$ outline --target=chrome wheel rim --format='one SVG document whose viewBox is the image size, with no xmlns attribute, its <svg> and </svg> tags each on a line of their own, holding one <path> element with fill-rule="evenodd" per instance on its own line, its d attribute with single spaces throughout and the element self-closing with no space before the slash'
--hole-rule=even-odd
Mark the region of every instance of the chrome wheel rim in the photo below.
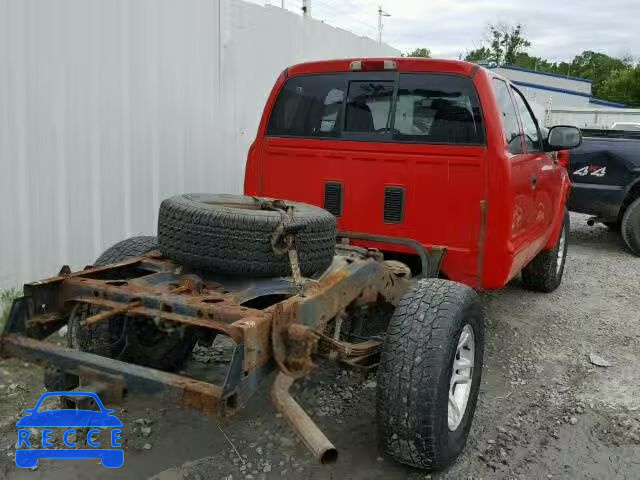
<svg viewBox="0 0 640 480">
<path fill-rule="evenodd" d="M 557 256 L 557 264 L 556 271 L 558 275 L 562 267 L 563 262 L 564 258 L 564 253 L 566 242 L 566 229 L 563 227 L 559 241 Z"/>
<path fill-rule="evenodd" d="M 448 427 L 450 431 L 454 431 L 458 428 L 464 417 L 466 411 L 471 389 L 473 375 L 474 365 L 475 342 L 473 330 L 470 325 L 465 325 L 461 333 L 453 362 L 448 403 Z"/>
</svg>

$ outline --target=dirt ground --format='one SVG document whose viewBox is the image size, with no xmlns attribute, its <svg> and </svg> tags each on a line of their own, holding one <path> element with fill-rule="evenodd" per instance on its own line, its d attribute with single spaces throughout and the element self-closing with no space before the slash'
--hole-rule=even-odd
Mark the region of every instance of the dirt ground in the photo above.
<svg viewBox="0 0 640 480">
<path fill-rule="evenodd" d="M 189 410 L 145 398 L 128 398 L 115 412 L 124 423 L 125 465 L 119 470 L 104 469 L 96 460 L 73 461 L 41 461 L 36 471 L 18 469 L 14 463 L 15 423 L 24 408 L 32 407 L 42 391 L 42 370 L 14 360 L 0 361 L 0 479 L 73 479 L 152 478 L 156 480 L 255 479 L 271 478 L 328 479 L 424 479 L 640 479 L 640 261 L 625 250 L 621 239 L 603 227 L 587 227 L 585 216 L 573 215 L 569 254 L 563 285 L 553 294 L 543 295 L 524 291 L 517 280 L 502 291 L 482 295 L 487 317 L 487 339 L 485 367 L 477 413 L 465 452 L 450 470 L 432 476 L 400 466 L 379 455 L 375 423 L 375 378 L 328 366 L 300 384 L 296 395 L 341 453 L 336 465 L 318 466 L 274 410 L 266 396 L 255 396 L 246 409 L 232 419 L 220 421 Z M 610 367 L 595 366 L 590 359 L 592 353 L 611 363 Z M 215 358 L 196 356 L 195 363 L 214 362 Z"/>
</svg>

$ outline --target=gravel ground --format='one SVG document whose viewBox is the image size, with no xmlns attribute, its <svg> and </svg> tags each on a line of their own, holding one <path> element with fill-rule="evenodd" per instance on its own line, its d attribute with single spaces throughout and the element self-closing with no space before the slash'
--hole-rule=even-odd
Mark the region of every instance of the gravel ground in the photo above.
<svg viewBox="0 0 640 480">
<path fill-rule="evenodd" d="M 339 449 L 339 461 L 330 467 L 317 465 L 274 410 L 266 396 L 255 396 L 246 409 L 230 420 L 219 421 L 190 410 L 139 397 L 127 399 L 117 414 L 124 424 L 125 466 L 118 470 L 106 470 L 95 461 L 41 461 L 36 471 L 20 470 L 13 465 L 14 425 L 23 408 L 32 406 L 42 392 L 41 370 L 14 360 L 0 361 L 0 478 L 67 479 L 150 478 L 158 480 L 253 479 L 279 478 L 320 479 L 348 478 L 357 479 L 429 478 L 438 479 L 640 479 L 640 261 L 625 250 L 621 239 L 603 227 L 587 227 L 585 216 L 573 215 L 569 254 L 563 285 L 554 294 L 544 295 L 524 291 L 517 280 L 501 291 L 482 295 L 487 317 L 487 341 L 484 377 L 474 424 L 465 453 L 447 472 L 429 475 L 394 464 L 391 460 L 381 457 L 377 447 L 375 420 L 375 376 L 345 371 L 328 364 L 296 387 L 296 396 Z M 203 370 L 224 360 L 225 346 L 196 352 L 192 368 Z M 609 367 L 593 365 L 608 361 Z"/>
</svg>

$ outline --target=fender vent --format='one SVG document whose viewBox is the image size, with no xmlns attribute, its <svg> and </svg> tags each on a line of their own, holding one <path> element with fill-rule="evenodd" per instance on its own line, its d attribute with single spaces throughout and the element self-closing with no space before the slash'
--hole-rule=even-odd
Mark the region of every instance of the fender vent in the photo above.
<svg viewBox="0 0 640 480">
<path fill-rule="evenodd" d="M 405 190 L 401 187 L 389 186 L 391 187 L 385 187 L 384 208 L 384 223 L 401 223 L 403 219 Z"/>
<path fill-rule="evenodd" d="M 328 211 L 334 215 L 334 216 L 339 217 L 342 215 L 342 184 L 338 182 L 328 182 L 325 184 L 324 197 L 324 209 Z"/>
</svg>

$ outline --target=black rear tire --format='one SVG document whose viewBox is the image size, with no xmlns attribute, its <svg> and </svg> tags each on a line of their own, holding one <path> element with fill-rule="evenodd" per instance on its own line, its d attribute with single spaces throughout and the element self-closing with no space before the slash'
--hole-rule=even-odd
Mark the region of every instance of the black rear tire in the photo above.
<svg viewBox="0 0 640 480">
<path fill-rule="evenodd" d="M 160 249 L 163 254 L 185 265 L 200 269 L 235 275 L 271 277 L 291 275 L 291 270 L 288 255 L 275 253 L 272 244 L 274 234 L 283 220 L 280 212 L 267 208 L 268 200 L 237 195 L 209 194 L 184 194 L 164 200 L 160 206 L 158 222 L 158 240 Z M 336 239 L 336 218 L 324 209 L 303 203 L 286 201 L 286 205 L 293 206 L 293 218 L 289 223 L 296 231 L 296 246 L 302 275 L 309 276 L 326 269 L 333 259 Z"/>
<path fill-rule="evenodd" d="M 79 322 L 97 313 L 99 309 L 80 304 L 70 315 L 67 331 L 67 347 L 162 370 L 176 370 L 182 367 L 196 342 L 196 336 L 190 328 L 172 333 L 160 332 L 150 319 L 138 317 L 134 319 L 123 315 L 118 315 L 88 327 L 81 327 Z M 94 265 L 101 266 L 145 255 L 158 248 L 155 236 L 137 236 L 118 242 L 99 256 Z M 70 390 L 78 386 L 77 377 L 68 374 L 54 367 L 47 367 L 45 371 L 44 384 L 49 391 Z M 153 342 L 147 341 L 153 337 Z"/>
<path fill-rule="evenodd" d="M 397 306 L 389 325 L 378 372 L 377 408 L 380 439 L 384 452 L 400 463 L 427 470 L 440 470 L 450 465 L 464 449 L 475 411 L 481 378 L 484 349 L 484 325 L 482 309 L 476 292 L 465 285 L 440 279 L 423 279 L 412 285 Z M 459 341 L 466 325 L 472 329 L 475 344 L 469 396 L 458 426 L 452 431 L 448 424 L 450 384 Z"/>
<path fill-rule="evenodd" d="M 626 244 L 633 254 L 640 257 L 640 198 L 638 198 L 628 206 L 622 218 L 621 229 L 622 236 Z"/>
<path fill-rule="evenodd" d="M 80 348 L 85 351 L 162 370 L 177 370 L 183 366 L 197 340 L 194 332 L 190 329 L 168 333 L 159 331 L 151 319 L 138 317 L 133 319 L 122 314 L 88 328 L 84 328 L 78 339 Z M 145 255 L 158 249 L 157 237 L 151 236 L 137 236 L 119 242 L 108 249 L 96 260 L 95 265 L 105 265 Z M 78 312 L 78 323 L 96 311 L 89 309 L 83 309 Z"/>
<path fill-rule="evenodd" d="M 566 212 L 563 226 L 556 244 L 552 249 L 541 251 L 522 271 L 522 284 L 526 289 L 537 292 L 550 293 L 556 290 L 561 284 L 565 267 L 568 248 L 568 239 L 570 227 L 570 220 L 569 213 Z M 562 262 L 558 265 L 559 255 Z"/>
</svg>

